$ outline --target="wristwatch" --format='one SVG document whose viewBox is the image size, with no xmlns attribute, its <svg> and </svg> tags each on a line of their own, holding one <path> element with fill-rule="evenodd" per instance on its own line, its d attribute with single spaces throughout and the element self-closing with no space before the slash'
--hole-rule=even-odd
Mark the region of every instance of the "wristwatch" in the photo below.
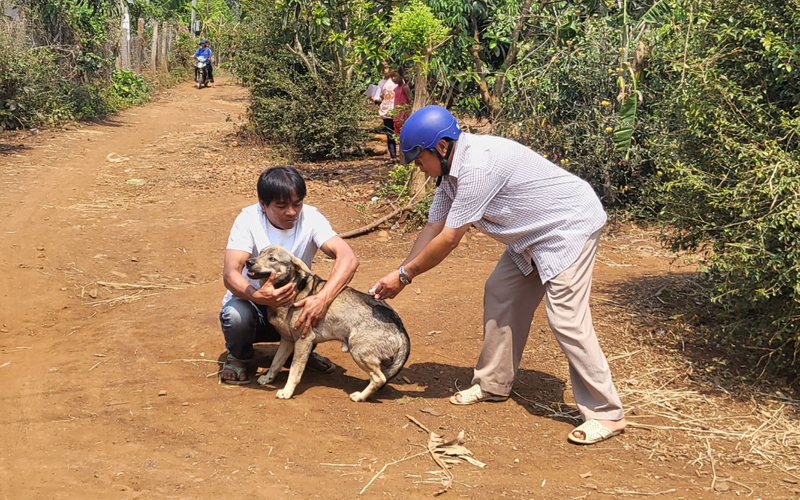
<svg viewBox="0 0 800 500">
<path fill-rule="evenodd" d="M 408 285 L 412 283 L 412 281 L 407 274 L 406 274 L 404 265 L 401 265 L 398 271 L 399 273 L 399 278 L 401 283 L 405 285 Z"/>
</svg>

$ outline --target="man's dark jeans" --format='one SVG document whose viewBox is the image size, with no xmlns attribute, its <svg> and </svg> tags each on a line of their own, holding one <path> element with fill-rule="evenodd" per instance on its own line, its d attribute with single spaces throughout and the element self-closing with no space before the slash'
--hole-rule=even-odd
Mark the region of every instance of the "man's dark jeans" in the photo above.
<svg viewBox="0 0 800 500">
<path fill-rule="evenodd" d="M 225 304 L 220 313 L 219 317 L 227 348 L 231 355 L 237 359 L 245 361 L 253 358 L 254 354 L 253 344 L 259 342 L 280 342 L 281 338 L 277 331 L 267 320 L 267 307 L 259 305 L 244 299 L 234 297 Z"/>
</svg>

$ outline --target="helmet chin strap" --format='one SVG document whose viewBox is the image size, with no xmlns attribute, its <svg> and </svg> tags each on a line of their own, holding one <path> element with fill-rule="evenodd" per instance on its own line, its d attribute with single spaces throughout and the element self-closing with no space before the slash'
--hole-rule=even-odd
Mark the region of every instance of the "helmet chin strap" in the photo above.
<svg viewBox="0 0 800 500">
<path fill-rule="evenodd" d="M 434 153 L 435 152 L 439 159 L 441 167 L 441 175 L 437 177 L 436 187 L 439 187 L 444 176 L 449 174 L 450 169 L 450 165 L 448 159 L 451 153 L 454 146 L 455 141 L 449 139 L 447 149 L 445 154 L 443 156 L 437 149 L 433 148 Z"/>
</svg>

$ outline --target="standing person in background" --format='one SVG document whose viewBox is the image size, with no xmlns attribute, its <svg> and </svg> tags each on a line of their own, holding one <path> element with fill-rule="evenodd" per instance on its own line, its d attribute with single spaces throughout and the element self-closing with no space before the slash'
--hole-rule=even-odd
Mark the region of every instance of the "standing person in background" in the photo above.
<svg viewBox="0 0 800 500">
<path fill-rule="evenodd" d="M 398 163 L 396 148 L 396 142 L 394 136 L 394 121 L 393 117 L 395 98 L 395 92 L 398 85 L 394 80 L 399 73 L 395 70 L 390 70 L 387 75 L 387 79 L 381 88 L 379 114 L 383 121 L 383 131 L 386 135 L 387 139 L 387 148 L 391 159 L 391 163 L 395 164 Z"/>
<path fill-rule="evenodd" d="M 395 90 L 395 95 L 393 123 L 395 134 L 399 134 L 405 121 L 411 113 L 412 103 L 412 96 L 409 85 L 405 82 L 404 75 L 405 71 L 402 66 L 397 69 L 397 74 L 392 81 L 398 86 Z"/>
<path fill-rule="evenodd" d="M 387 61 L 381 61 L 381 69 L 382 79 L 378 82 L 376 86 L 378 87 L 379 91 L 382 90 L 383 86 L 390 78 L 390 69 Z M 372 101 L 379 105 L 381 101 L 380 97 L 371 97 Z"/>
</svg>

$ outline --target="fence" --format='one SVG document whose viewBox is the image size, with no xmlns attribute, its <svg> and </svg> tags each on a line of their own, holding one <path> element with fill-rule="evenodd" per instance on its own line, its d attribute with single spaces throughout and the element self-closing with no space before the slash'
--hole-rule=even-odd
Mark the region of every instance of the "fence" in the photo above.
<svg viewBox="0 0 800 500">
<path fill-rule="evenodd" d="M 117 69 L 132 70 L 140 74 L 149 73 L 154 76 L 160 73 L 168 73 L 172 64 L 178 64 L 170 59 L 175 42 L 180 28 L 177 25 L 165 22 L 147 22 L 141 18 L 136 21 L 135 32 L 131 29 L 129 23 L 122 23 L 116 48 L 115 64 Z M 150 32 L 148 37 L 146 30 Z"/>
<path fill-rule="evenodd" d="M 153 76 L 167 72 L 174 67 L 185 63 L 192 55 L 188 54 L 181 60 L 173 60 L 170 56 L 177 41 L 178 34 L 182 28 L 176 23 L 170 23 L 163 21 L 139 19 L 131 20 L 125 11 L 121 19 L 110 23 L 108 27 L 109 37 L 99 53 L 104 59 L 113 61 L 116 69 L 131 70 L 141 74 L 149 74 Z M 10 10 L 7 6 L 4 11 L 0 11 L 0 32 L 19 47 L 35 47 L 50 48 L 59 54 L 62 78 L 69 80 L 73 79 L 76 65 L 75 57 L 81 50 L 78 45 L 54 40 L 43 31 L 32 18 L 28 18 L 25 11 Z M 90 73 L 89 78 L 103 77 L 110 79 L 110 68 L 105 68 L 98 73 Z M 0 8 L 5 4 L 0 0 Z"/>
</svg>

